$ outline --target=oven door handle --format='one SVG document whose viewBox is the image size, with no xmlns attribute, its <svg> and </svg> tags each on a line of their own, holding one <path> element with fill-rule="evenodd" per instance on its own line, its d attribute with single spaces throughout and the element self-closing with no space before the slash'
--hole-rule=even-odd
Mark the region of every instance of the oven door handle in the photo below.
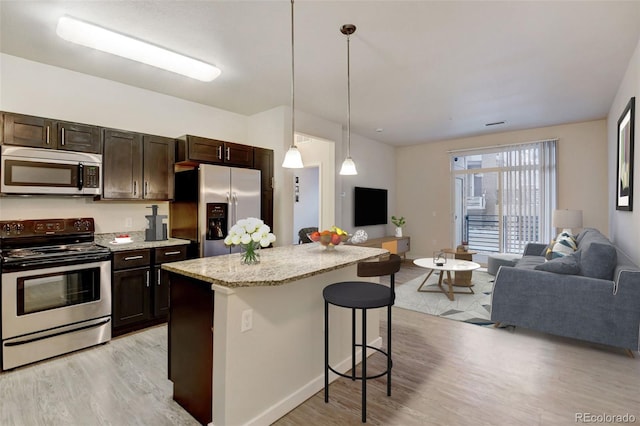
<svg viewBox="0 0 640 426">
<path fill-rule="evenodd" d="M 102 326 L 110 322 L 111 320 L 109 317 L 99 322 L 92 324 L 83 326 L 76 328 L 36 337 L 31 338 L 27 338 L 23 340 L 5 342 L 3 346 L 17 346 L 34 342 L 62 335 Z"/>
</svg>

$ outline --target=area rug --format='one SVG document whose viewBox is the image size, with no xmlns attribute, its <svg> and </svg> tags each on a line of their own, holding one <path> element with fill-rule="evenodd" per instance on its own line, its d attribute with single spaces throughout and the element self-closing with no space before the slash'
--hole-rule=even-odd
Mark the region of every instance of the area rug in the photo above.
<svg viewBox="0 0 640 426">
<path fill-rule="evenodd" d="M 428 271 L 416 278 L 405 283 L 396 285 L 396 295 L 395 306 L 436 316 L 483 326 L 488 326 L 494 324 L 490 321 L 491 297 L 494 277 L 481 270 L 473 272 L 472 279 L 474 294 L 454 294 L 454 301 L 450 301 L 444 293 L 418 292 L 417 289 L 428 274 Z M 431 276 L 422 289 L 437 290 L 438 275 L 436 271 Z M 457 291 L 467 291 L 467 289 L 459 287 L 453 287 Z M 448 287 L 443 283 L 444 289 Z"/>
</svg>

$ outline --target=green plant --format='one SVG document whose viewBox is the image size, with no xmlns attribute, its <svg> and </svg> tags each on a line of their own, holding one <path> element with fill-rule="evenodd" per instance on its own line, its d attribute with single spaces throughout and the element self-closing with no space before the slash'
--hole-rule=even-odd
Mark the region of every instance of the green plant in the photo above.
<svg viewBox="0 0 640 426">
<path fill-rule="evenodd" d="M 391 219 L 392 223 L 397 227 L 403 227 L 406 223 L 405 219 L 406 218 L 402 217 L 397 218 L 396 216 L 392 216 Z"/>
</svg>

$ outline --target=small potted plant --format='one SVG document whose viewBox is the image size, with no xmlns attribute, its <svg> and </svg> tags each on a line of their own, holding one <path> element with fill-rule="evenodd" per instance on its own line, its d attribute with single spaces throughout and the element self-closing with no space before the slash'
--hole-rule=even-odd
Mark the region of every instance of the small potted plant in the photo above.
<svg viewBox="0 0 640 426">
<path fill-rule="evenodd" d="M 392 223 L 396 226 L 395 233 L 395 237 L 402 237 L 402 228 L 406 223 L 405 219 L 406 218 L 402 217 L 397 218 L 396 216 L 392 216 L 391 219 Z"/>
</svg>

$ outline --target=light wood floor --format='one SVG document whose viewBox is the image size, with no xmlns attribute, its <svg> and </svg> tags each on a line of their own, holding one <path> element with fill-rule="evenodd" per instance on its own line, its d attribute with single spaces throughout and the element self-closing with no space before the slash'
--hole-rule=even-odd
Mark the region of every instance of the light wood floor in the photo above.
<svg viewBox="0 0 640 426">
<path fill-rule="evenodd" d="M 628 358 L 622 350 L 520 330 L 486 328 L 395 308 L 393 314 L 393 349 L 394 361 L 392 397 L 386 397 L 384 378 L 368 381 L 368 423 L 374 425 L 574 425 L 576 413 L 616 415 L 631 414 L 640 424 L 640 357 Z M 115 339 L 108 344 L 0 374 L 0 425 L 197 425 L 196 421 L 171 399 L 171 384 L 167 379 L 166 325 Z M 360 383 L 341 379 L 331 385 L 329 404 L 324 404 L 322 391 L 278 421 L 275 425 L 360 425 Z M 397 281 L 407 281 L 425 271 L 404 264 Z M 383 368 L 383 359 L 374 355 L 369 364 L 370 368 Z M 383 338 L 387 324 L 381 324 Z"/>
</svg>

